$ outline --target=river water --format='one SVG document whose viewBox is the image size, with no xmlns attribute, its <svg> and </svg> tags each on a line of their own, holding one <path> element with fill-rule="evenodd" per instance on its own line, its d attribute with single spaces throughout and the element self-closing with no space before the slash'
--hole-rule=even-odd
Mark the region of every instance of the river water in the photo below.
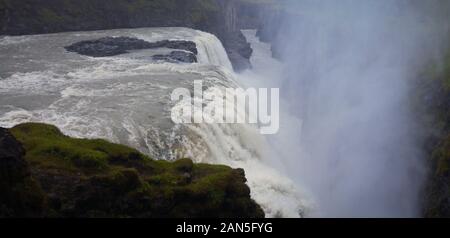
<svg viewBox="0 0 450 238">
<path fill-rule="evenodd" d="M 255 31 L 244 31 L 255 51 L 252 61 L 255 68 L 240 75 L 233 73 L 230 62 L 220 41 L 211 34 L 186 28 L 142 28 L 84 32 L 76 32 L 12 37 L 6 36 L 0 38 L 0 122 L 0 126 L 9 127 L 26 122 L 43 122 L 56 125 L 67 135 L 83 138 L 102 138 L 114 142 L 129 145 L 156 159 L 171 160 L 188 157 L 197 162 L 228 165 L 232 167 L 245 169 L 252 196 L 264 209 L 268 217 L 296 217 L 307 216 L 313 206 L 304 194 L 275 164 L 280 163 L 273 160 L 275 151 L 266 137 L 262 136 L 255 125 L 243 124 L 175 124 L 171 121 L 170 112 L 177 102 L 172 102 L 170 97 L 173 90 L 180 87 L 193 89 L 193 80 L 202 80 L 207 93 L 211 87 L 255 87 L 269 75 L 263 70 L 269 64 L 278 64 L 270 55 L 270 49 L 255 37 Z M 190 40 L 197 44 L 199 62 L 194 64 L 180 64 L 153 62 L 151 55 L 163 53 L 168 49 L 141 50 L 114 57 L 95 58 L 83 56 L 65 51 L 64 47 L 79 41 L 99 38 L 105 36 L 123 36 L 134 37 L 151 42 L 167 39 L 172 40 Z"/>
</svg>

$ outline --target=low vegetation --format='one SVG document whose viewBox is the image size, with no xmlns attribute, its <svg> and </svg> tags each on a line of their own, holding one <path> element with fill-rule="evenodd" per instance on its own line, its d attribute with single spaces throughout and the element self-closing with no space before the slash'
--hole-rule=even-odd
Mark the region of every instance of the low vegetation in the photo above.
<svg viewBox="0 0 450 238">
<path fill-rule="evenodd" d="M 0 200 L 0 216 L 89 217 L 264 217 L 263 211 L 251 198 L 243 170 L 219 165 L 195 164 L 189 159 L 184 159 L 173 162 L 154 160 L 129 147 L 98 139 L 93 140 L 72 138 L 63 134 L 54 126 L 36 123 L 25 123 L 8 130 L 23 146 L 25 152 L 23 158 L 25 166 L 21 169 L 11 169 L 7 171 L 25 174 L 16 181 L 5 185 Z M 11 156 L 0 156 L 0 167 L 10 165 Z M 0 147 L 5 146 L 3 142 Z"/>
</svg>

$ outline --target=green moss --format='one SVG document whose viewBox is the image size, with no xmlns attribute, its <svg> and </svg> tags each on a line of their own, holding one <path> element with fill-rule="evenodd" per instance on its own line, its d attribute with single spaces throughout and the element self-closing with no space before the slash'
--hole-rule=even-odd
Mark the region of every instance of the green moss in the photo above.
<svg viewBox="0 0 450 238">
<path fill-rule="evenodd" d="M 110 169 L 109 163 L 128 163 L 131 161 L 150 161 L 150 159 L 137 151 L 128 147 L 111 143 L 104 140 L 97 139 L 93 140 L 71 138 L 62 134 L 56 127 L 37 123 L 27 123 L 15 127 L 11 129 L 12 134 L 22 142 L 27 150 L 26 159 L 31 162 L 43 167 L 63 169 L 70 171 L 82 172 L 87 173 L 100 170 L 105 171 Z"/>
<path fill-rule="evenodd" d="M 179 171 L 180 172 L 188 172 L 188 173 L 192 171 L 194 166 L 193 161 L 189 159 L 179 159 L 181 160 L 177 160 L 174 164 L 175 169 Z"/>
<path fill-rule="evenodd" d="M 109 173 L 110 174 L 95 176 L 90 179 L 95 182 L 100 184 L 104 188 L 108 188 L 112 189 L 118 193 L 126 193 L 141 188 L 143 184 L 137 170 L 132 168 L 121 168 L 123 169 L 118 169 Z M 144 190 L 144 188 L 141 189 Z"/>
<path fill-rule="evenodd" d="M 218 204 L 223 203 L 225 196 L 225 191 L 227 183 L 228 173 L 221 173 L 206 177 L 201 179 L 196 183 L 189 185 L 189 189 L 195 196 L 204 197 L 208 199 L 212 203 L 210 204 L 214 206 Z"/>
</svg>

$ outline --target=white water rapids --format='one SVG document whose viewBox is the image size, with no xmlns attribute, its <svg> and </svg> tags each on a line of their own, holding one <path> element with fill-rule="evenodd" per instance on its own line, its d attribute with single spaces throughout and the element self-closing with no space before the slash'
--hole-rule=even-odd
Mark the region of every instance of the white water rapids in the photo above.
<svg viewBox="0 0 450 238">
<path fill-rule="evenodd" d="M 202 80 L 207 89 L 207 93 L 214 93 L 210 86 L 236 87 L 240 85 L 255 86 L 258 77 L 263 73 L 256 70 L 263 67 L 264 62 L 271 62 L 269 52 L 255 50 L 255 56 L 252 60 L 255 65 L 255 72 L 249 71 L 242 75 L 236 75 L 231 69 L 231 64 L 221 43 L 216 37 L 210 34 L 186 28 L 142 28 L 87 32 L 79 32 L 0 38 L 0 122 L 0 126 L 9 127 L 26 122 L 43 122 L 56 125 L 67 135 L 84 138 L 103 138 L 113 142 L 129 145 L 157 159 L 171 160 L 188 157 L 198 162 L 228 165 L 232 167 L 245 169 L 252 196 L 265 210 L 267 217 L 292 217 L 307 216 L 312 207 L 311 203 L 299 189 L 273 165 L 273 151 L 266 138 L 260 135 L 257 126 L 245 124 L 173 124 L 170 118 L 170 110 L 174 105 L 170 99 L 172 90 L 179 87 L 193 89 L 193 80 Z M 114 57 L 96 58 L 87 57 L 65 51 L 63 47 L 79 41 L 99 38 L 106 36 L 126 36 L 135 37 L 151 42 L 166 39 L 182 39 L 197 42 L 199 64 L 156 63 L 151 60 L 151 55 L 163 50 L 144 50 Z M 246 35 L 250 37 L 255 31 L 248 31 Z M 259 43 L 253 38 L 253 44 Z"/>
</svg>

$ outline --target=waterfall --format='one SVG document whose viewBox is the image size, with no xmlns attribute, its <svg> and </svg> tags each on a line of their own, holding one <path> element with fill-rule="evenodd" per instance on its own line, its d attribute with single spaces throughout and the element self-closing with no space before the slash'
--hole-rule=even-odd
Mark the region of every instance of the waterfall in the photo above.
<svg viewBox="0 0 450 238">
<path fill-rule="evenodd" d="M 171 91 L 180 87 L 192 89 L 194 80 L 202 80 L 206 89 L 205 94 L 215 93 L 214 88 L 222 90 L 228 87 L 239 87 L 241 80 L 232 70 L 231 64 L 221 43 L 215 36 L 208 33 L 185 28 L 142 28 L 87 32 L 63 33 L 48 35 L 27 36 L 25 40 L 15 41 L 15 37 L 0 39 L 0 73 L 0 127 L 11 127 L 17 124 L 30 121 L 50 123 L 59 127 L 67 135 L 86 138 L 102 138 L 118 143 L 129 145 L 156 159 L 172 160 L 189 157 L 198 162 L 228 165 L 235 168 L 243 168 L 246 172 L 252 198 L 262 206 L 268 217 L 298 217 L 306 215 L 312 205 L 303 192 L 290 180 L 268 162 L 273 153 L 265 137 L 261 136 L 256 125 L 242 124 L 174 124 L 170 118 L 171 109 L 179 104 L 170 100 Z M 199 62 L 195 64 L 156 63 L 137 57 L 132 53 L 115 57 L 91 58 L 65 52 L 62 47 L 81 40 L 99 38 L 106 36 L 132 36 L 148 41 L 156 41 L 166 39 L 180 39 L 194 41 L 197 45 Z M 10 51 L 14 51 L 17 58 L 13 59 L 6 57 Z"/>
<path fill-rule="evenodd" d="M 199 63 L 206 64 L 216 65 L 221 66 L 229 70 L 232 70 L 232 65 L 220 40 L 215 36 L 209 33 L 203 32 L 198 31 L 199 35 L 195 37 L 194 42 L 196 42 L 199 53 L 198 59 Z"/>
</svg>

